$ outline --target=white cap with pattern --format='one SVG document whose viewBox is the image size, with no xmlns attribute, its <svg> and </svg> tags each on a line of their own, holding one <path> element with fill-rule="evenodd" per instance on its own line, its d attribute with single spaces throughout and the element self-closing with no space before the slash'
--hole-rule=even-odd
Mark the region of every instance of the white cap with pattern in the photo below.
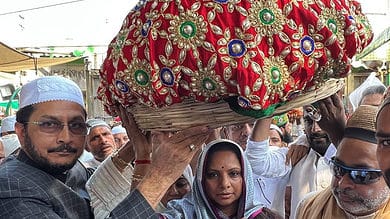
<svg viewBox="0 0 390 219">
<path fill-rule="evenodd" d="M 5 132 L 15 131 L 16 116 L 14 115 L 6 117 L 1 121 L 2 126 L 1 127 L 1 131 L 2 133 Z"/>
<path fill-rule="evenodd" d="M 21 90 L 20 95 L 20 108 L 22 108 L 34 104 L 51 101 L 61 101 L 59 100 L 75 102 L 85 108 L 84 104 L 83 97 L 81 90 L 77 84 L 71 80 L 60 76 L 47 76 L 38 78 L 24 85 Z"/>
<path fill-rule="evenodd" d="M 125 128 L 123 126 L 119 125 L 116 126 L 112 128 L 112 133 L 113 135 L 121 133 L 127 133 Z"/>
</svg>

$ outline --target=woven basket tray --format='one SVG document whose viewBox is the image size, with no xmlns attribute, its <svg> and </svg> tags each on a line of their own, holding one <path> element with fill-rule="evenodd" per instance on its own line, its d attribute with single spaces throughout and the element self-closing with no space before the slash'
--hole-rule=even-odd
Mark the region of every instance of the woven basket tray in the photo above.
<svg viewBox="0 0 390 219">
<path fill-rule="evenodd" d="M 256 118 L 241 115 L 231 110 L 228 103 L 222 100 L 218 102 L 214 103 L 195 102 L 191 100 L 186 100 L 181 103 L 175 104 L 171 106 L 158 109 L 153 108 L 143 105 L 134 105 L 128 109 L 134 116 L 139 128 L 149 131 L 153 130 L 160 131 L 176 131 L 199 125 L 207 125 L 210 127 L 215 128 L 228 125 L 243 123 L 253 122 Z M 344 85 L 343 79 L 330 79 L 324 85 L 317 89 L 298 96 L 286 104 L 276 108 L 274 115 L 284 113 L 294 108 L 300 107 L 328 97 L 340 90 Z"/>
</svg>

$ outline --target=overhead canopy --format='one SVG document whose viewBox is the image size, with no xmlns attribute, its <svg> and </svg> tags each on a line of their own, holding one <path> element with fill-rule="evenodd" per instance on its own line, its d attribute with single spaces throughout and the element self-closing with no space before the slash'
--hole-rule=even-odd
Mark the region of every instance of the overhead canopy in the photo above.
<svg viewBox="0 0 390 219">
<path fill-rule="evenodd" d="M 388 27 L 374 40 L 359 54 L 356 55 L 356 60 L 362 59 L 363 58 L 386 43 L 389 41 L 390 41 L 390 27 Z"/>
<path fill-rule="evenodd" d="M 0 43 L 0 71 L 5 72 L 12 72 L 24 70 L 35 69 L 66 63 L 82 58 L 83 57 L 68 57 L 54 58 L 44 57 L 36 58 L 23 53 L 16 50 L 8 46 L 1 42 Z"/>
</svg>

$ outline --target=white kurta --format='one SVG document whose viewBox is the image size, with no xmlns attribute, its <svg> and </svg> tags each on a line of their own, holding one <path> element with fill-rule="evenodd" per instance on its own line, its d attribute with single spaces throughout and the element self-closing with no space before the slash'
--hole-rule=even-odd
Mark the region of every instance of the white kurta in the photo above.
<svg viewBox="0 0 390 219">
<path fill-rule="evenodd" d="M 95 218 L 99 219 L 108 217 L 111 211 L 130 193 L 132 176 L 133 174 L 133 167 L 130 165 L 121 173 L 116 167 L 112 161 L 111 156 L 104 160 L 88 181 L 87 180 L 86 188 L 91 198 L 91 206 L 94 212 Z"/>
<path fill-rule="evenodd" d="M 255 178 L 255 192 L 257 195 L 261 195 L 262 191 L 270 190 L 267 194 L 274 194 L 274 198 L 267 197 L 268 200 L 272 200 L 271 207 L 284 217 L 285 210 L 284 206 L 285 196 L 285 189 L 288 184 L 292 187 L 291 202 L 291 218 L 294 218 L 296 208 L 300 200 L 309 192 L 322 190 L 330 185 L 332 176 L 328 163 L 330 158 L 335 154 L 335 148 L 332 144 L 328 149 L 325 156 L 321 157 L 318 153 L 311 149 L 308 154 L 304 157 L 291 169 L 291 166 L 286 166 L 285 164 L 286 156 L 288 149 L 284 148 L 274 149 L 269 146 L 269 141 L 267 140 L 259 142 L 248 141 L 247 147 L 245 153 L 252 167 L 252 169 L 257 178 Z M 261 177 L 272 178 L 278 178 L 277 182 L 273 182 L 273 187 L 260 188 L 261 184 L 256 183 L 257 179 Z M 301 136 L 297 140 L 301 142 L 303 137 Z M 261 199 L 257 201 L 262 201 Z"/>
</svg>

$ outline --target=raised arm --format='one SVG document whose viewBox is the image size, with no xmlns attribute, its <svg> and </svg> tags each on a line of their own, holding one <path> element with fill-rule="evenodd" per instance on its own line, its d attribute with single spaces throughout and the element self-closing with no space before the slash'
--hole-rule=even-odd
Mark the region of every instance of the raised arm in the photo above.
<svg viewBox="0 0 390 219">
<path fill-rule="evenodd" d="M 283 176 L 289 172 L 290 167 L 285 165 L 286 156 L 287 148 L 281 148 L 271 149 L 269 145 L 269 131 L 271 122 L 271 118 L 264 119 L 260 119 L 256 121 L 251 135 L 250 135 L 245 153 L 251 165 L 254 174 L 265 177 L 278 177 Z"/>
</svg>

